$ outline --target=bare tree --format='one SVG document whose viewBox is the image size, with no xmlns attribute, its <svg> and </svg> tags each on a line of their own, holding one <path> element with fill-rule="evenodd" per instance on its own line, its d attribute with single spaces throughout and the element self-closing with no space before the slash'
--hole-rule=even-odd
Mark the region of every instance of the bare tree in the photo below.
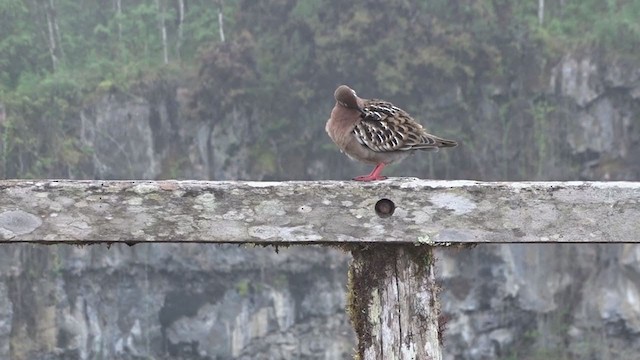
<svg viewBox="0 0 640 360">
<path fill-rule="evenodd" d="M 164 9 L 164 5 L 163 0 L 155 0 L 158 12 L 158 18 L 162 41 L 163 49 L 163 59 L 165 64 L 169 63 L 168 51 L 167 36 L 167 31 L 165 19 Z"/>
<path fill-rule="evenodd" d="M 185 15 L 185 11 L 184 0 L 178 0 L 178 26 L 177 30 L 178 32 L 176 46 L 176 52 L 179 59 L 181 55 L 181 49 L 183 38 L 183 26 Z"/>
<path fill-rule="evenodd" d="M 45 14 L 47 23 L 48 33 L 48 46 L 51 59 L 52 63 L 52 68 L 54 72 L 58 70 L 58 66 L 57 45 L 56 40 L 54 24 L 53 8 L 53 1 L 51 0 L 45 4 Z"/>
<path fill-rule="evenodd" d="M 223 0 L 216 0 L 216 2 L 218 6 L 218 15 L 219 33 L 221 42 L 225 42 L 225 38 L 223 26 Z"/>
<path fill-rule="evenodd" d="M 538 17 L 539 25 L 543 25 L 544 19 L 544 10 L 545 4 L 544 0 L 538 0 Z"/>
<path fill-rule="evenodd" d="M 57 45 L 61 58 L 65 58 L 64 49 L 62 45 L 62 42 L 59 28 L 57 18 L 57 13 L 56 8 L 54 4 L 54 0 L 49 0 L 49 8 L 51 12 L 54 31 L 56 36 L 57 44 Z"/>
<path fill-rule="evenodd" d="M 118 31 L 118 41 L 121 42 L 122 40 L 122 11 L 121 0 L 114 0 L 114 6 L 116 11 L 116 15 Z"/>
</svg>

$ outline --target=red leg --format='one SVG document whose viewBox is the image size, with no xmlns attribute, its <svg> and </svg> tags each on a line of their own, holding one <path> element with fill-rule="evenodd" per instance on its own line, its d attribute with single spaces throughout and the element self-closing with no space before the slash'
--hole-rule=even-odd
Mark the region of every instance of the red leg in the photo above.
<svg viewBox="0 0 640 360">
<path fill-rule="evenodd" d="M 353 180 L 360 181 L 371 181 L 382 180 L 386 179 L 386 177 L 380 175 L 386 164 L 382 163 L 378 163 L 375 167 L 370 174 L 366 175 L 360 176 L 355 177 Z"/>
</svg>

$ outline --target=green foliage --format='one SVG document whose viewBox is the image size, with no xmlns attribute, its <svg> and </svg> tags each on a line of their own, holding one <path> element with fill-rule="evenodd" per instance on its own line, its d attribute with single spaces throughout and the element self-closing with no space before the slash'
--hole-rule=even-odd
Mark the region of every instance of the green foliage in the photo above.
<svg viewBox="0 0 640 360">
<path fill-rule="evenodd" d="M 640 45 L 640 3 L 636 1 L 592 0 L 566 0 L 559 3 L 550 2 L 549 7 L 546 12 L 545 22 L 542 27 L 542 35 L 546 40 L 574 47 L 579 46 L 598 46 L 608 49 L 621 51 L 627 54 L 637 56 L 637 50 Z M 533 28 L 537 27 L 535 16 L 535 2 L 529 2 L 528 7 L 523 7 L 521 15 L 526 16 L 529 20 L 528 25 Z"/>
<path fill-rule="evenodd" d="M 40 72 L 40 63 L 44 60 L 38 49 L 46 46 L 40 40 L 37 34 L 37 30 L 30 16 L 29 9 L 22 0 L 7 0 L 0 2 L 0 42 L 0 88 L 13 89 L 18 84 L 20 77 L 29 74 L 36 74 Z"/>
<path fill-rule="evenodd" d="M 193 102 L 194 108 L 193 113 L 196 117 L 204 119 L 217 119 L 221 113 L 229 112 L 235 103 L 245 100 L 250 95 L 251 89 L 255 89 L 257 77 L 254 61 L 254 54 L 255 43 L 250 33 L 242 32 L 232 41 L 216 45 L 202 52 L 199 58 L 201 65 L 199 72 L 199 82 L 194 92 Z"/>
<path fill-rule="evenodd" d="M 162 40 L 158 21 L 163 18 L 167 29 L 170 59 L 177 59 L 178 26 L 179 26 L 177 5 L 175 1 L 161 0 L 162 13 L 154 1 L 143 0 L 121 1 L 121 13 L 116 9 L 115 2 L 59 0 L 55 1 L 54 18 L 59 29 L 59 35 L 56 52 L 62 68 L 72 69 L 74 73 L 83 73 L 88 77 L 85 82 L 95 85 L 103 80 L 113 80 L 119 76 L 121 69 L 127 69 L 129 75 L 136 71 L 151 71 L 162 65 Z M 33 75 L 43 78 L 53 72 L 49 46 L 49 32 L 46 2 L 15 0 L 8 0 L 0 2 L 0 57 L 0 87 L 15 91 L 22 76 Z M 193 63 L 198 47 L 218 42 L 217 11 L 210 0 L 185 1 L 186 7 L 183 28 L 182 57 Z M 223 9 L 228 26 L 233 26 L 234 2 L 227 0 Z"/>
<path fill-rule="evenodd" d="M 78 145 L 77 119 L 84 102 L 117 90 L 127 92 L 171 73 L 196 77 L 192 101 L 194 118 L 217 121 L 239 104 L 250 102 L 255 109 L 266 109 L 260 116 L 261 138 L 251 152 L 260 166 L 274 171 L 278 167 L 262 149 L 290 153 L 314 136 L 310 130 L 320 121 L 331 101 L 330 91 L 340 83 L 348 83 L 367 96 L 381 94 L 412 112 L 425 113 L 424 99 L 439 99 L 443 92 L 458 92 L 454 106 L 459 112 L 443 107 L 427 110 L 435 124 L 447 121 L 449 116 L 474 109 L 472 101 L 488 78 L 497 83 L 513 81 L 528 56 L 552 58 L 568 48 L 599 47 L 636 56 L 640 43 L 640 1 L 567 0 L 560 2 L 546 2 L 545 21 L 539 26 L 536 1 L 484 1 L 466 0 L 337 2 L 333 0 L 221 0 L 227 42 L 220 43 L 217 3 L 210 0 L 185 0 L 184 23 L 180 23 L 178 1 L 137 0 L 116 2 L 57 0 L 51 13 L 46 2 L 31 0 L 7 0 L 0 2 L 0 92 L 8 117 L 0 127 L 3 165 L 1 176 L 38 176 L 69 175 L 64 169 L 85 160 L 89 150 Z M 529 164 L 549 154 L 541 127 L 545 120 L 535 108 L 523 109 L 533 117 L 535 139 L 530 140 L 539 153 L 530 155 Z M 516 98 L 506 93 L 501 116 L 504 133 L 501 146 L 507 150 Z M 164 65 L 161 22 L 166 28 L 170 65 Z M 54 21 L 60 33 L 50 34 L 48 21 Z M 509 160 L 504 152 L 504 173 L 509 173 Z M 532 172 L 539 175 L 543 168 L 539 161 Z M 57 48 L 50 49 L 50 38 L 55 38 Z M 59 62 L 54 70 L 52 52 Z M 462 128 L 456 138 L 466 136 Z M 534 107 L 531 98 L 524 101 Z"/>
<path fill-rule="evenodd" d="M 40 177 L 44 174 L 53 177 L 70 177 L 91 152 L 81 146 L 77 115 L 83 94 L 83 90 L 69 74 L 59 73 L 52 76 L 41 78 L 30 76 L 23 76 L 16 90 L 4 98 L 7 114 L 2 130 L 2 168 L 0 168 L 0 177 L 14 177 L 18 176 L 27 178 Z"/>
<path fill-rule="evenodd" d="M 145 0 L 121 1 L 121 13 L 117 10 L 115 1 L 82 1 L 60 0 L 52 2 L 56 8 L 48 9 L 49 2 L 30 0 L 4 0 L 0 5 L 0 104 L 6 111 L 6 117 L 0 125 L 0 177 L 86 177 L 87 174 L 73 173 L 80 163 L 89 161 L 91 150 L 81 145 L 80 138 L 79 113 L 84 103 L 99 95 L 119 89 L 124 90 L 175 71 L 173 64 L 163 65 L 162 44 L 159 20 L 164 18 L 167 30 L 170 59 L 178 59 L 177 1 L 161 0 L 162 12 L 155 2 Z M 200 46 L 217 42 L 217 8 L 213 7 L 210 0 L 187 0 L 181 55 L 187 69 L 196 61 L 195 56 Z M 232 15 L 233 1 L 228 0 L 223 9 L 228 20 Z M 58 32 L 50 34 L 49 21 L 58 28 Z M 56 49 L 50 50 L 50 38 L 56 41 Z M 58 63 L 53 67 L 52 53 L 56 55 Z"/>
</svg>

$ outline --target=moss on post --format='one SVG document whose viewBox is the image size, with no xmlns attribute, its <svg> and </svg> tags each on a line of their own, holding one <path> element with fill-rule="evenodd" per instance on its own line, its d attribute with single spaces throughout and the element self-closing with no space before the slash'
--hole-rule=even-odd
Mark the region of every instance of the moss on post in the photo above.
<svg viewBox="0 0 640 360">
<path fill-rule="evenodd" d="M 358 346 L 355 360 L 389 359 L 441 359 L 438 322 L 439 308 L 436 298 L 438 290 L 434 279 L 433 266 L 434 260 L 432 247 L 428 246 L 367 244 L 350 246 L 353 260 L 349 270 L 347 310 L 358 338 Z"/>
</svg>

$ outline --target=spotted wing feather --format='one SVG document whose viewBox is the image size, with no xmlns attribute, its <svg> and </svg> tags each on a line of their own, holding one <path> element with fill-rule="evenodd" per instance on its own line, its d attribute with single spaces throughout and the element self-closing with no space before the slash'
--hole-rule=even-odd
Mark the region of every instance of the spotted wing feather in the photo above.
<svg viewBox="0 0 640 360">
<path fill-rule="evenodd" d="M 383 152 L 404 151 L 417 149 L 426 150 L 436 150 L 441 147 L 455 146 L 455 142 L 439 138 L 429 134 L 425 130 L 421 125 L 414 120 L 403 110 L 386 101 L 376 100 L 366 100 L 363 113 L 361 120 L 355 127 L 353 132 L 359 143 L 377 152 Z"/>
</svg>

